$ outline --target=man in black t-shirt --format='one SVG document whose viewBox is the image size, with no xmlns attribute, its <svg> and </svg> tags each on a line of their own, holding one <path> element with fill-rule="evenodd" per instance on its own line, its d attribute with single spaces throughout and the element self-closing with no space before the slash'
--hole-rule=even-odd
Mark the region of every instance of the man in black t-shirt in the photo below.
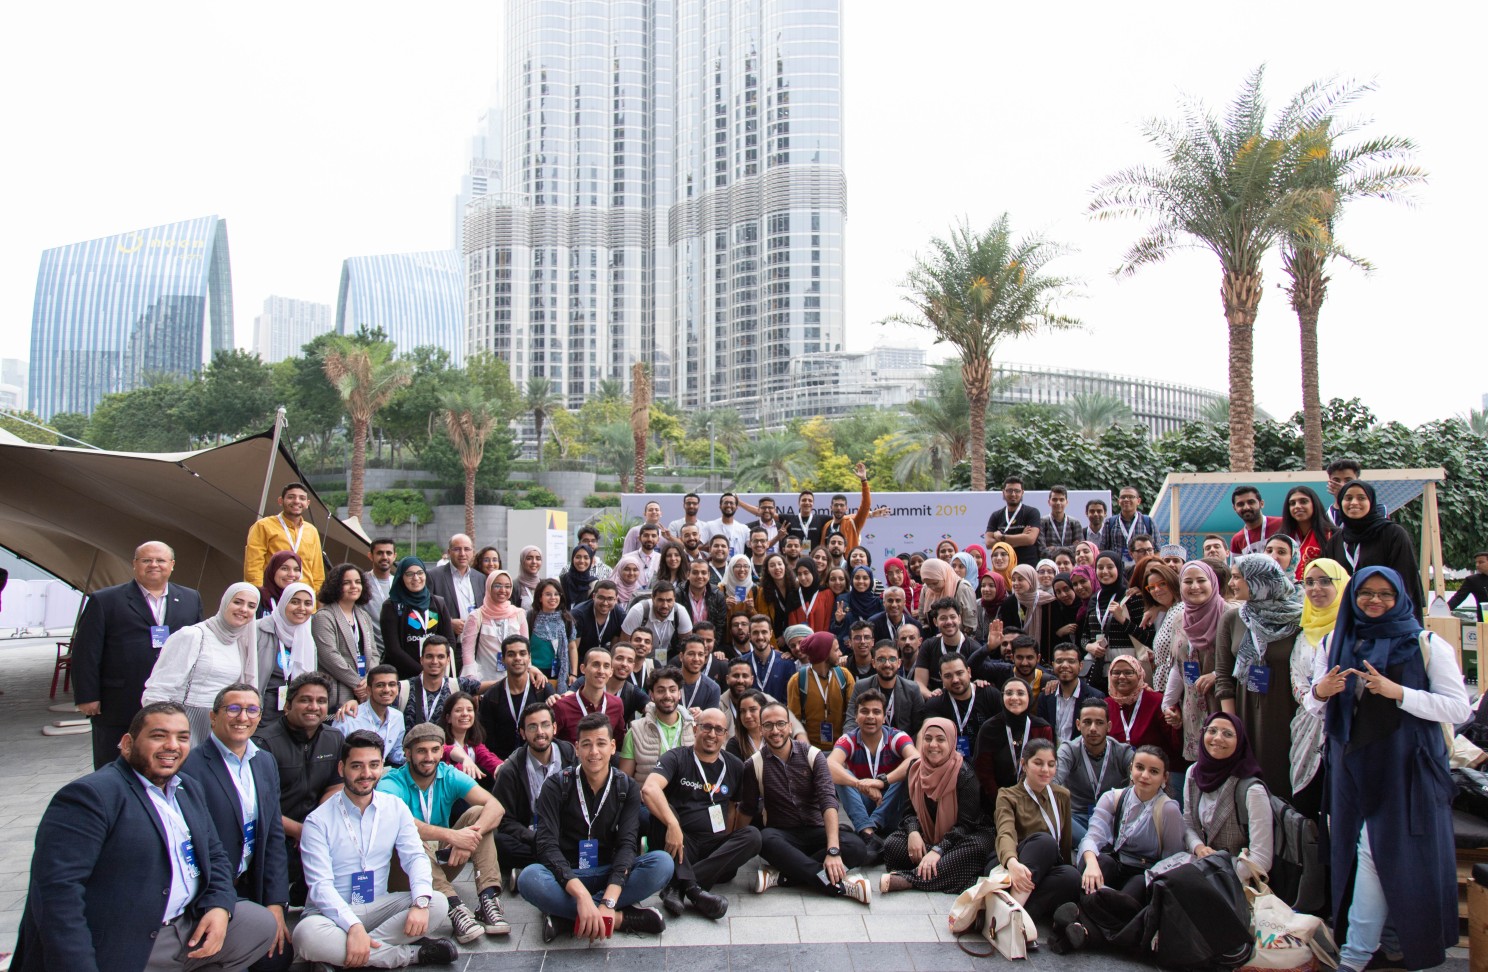
<svg viewBox="0 0 1488 972">
<path fill-rule="evenodd" d="M 1004 542 L 1014 547 L 1018 563 L 1034 566 L 1042 556 L 1042 546 L 1040 536 L 1043 519 L 1039 511 L 1023 502 L 1024 488 L 1020 477 L 1010 476 L 1005 479 L 1002 492 L 1006 506 L 990 515 L 986 528 L 985 537 L 989 553 L 993 543 Z"/>
<path fill-rule="evenodd" d="M 522 743 L 519 725 L 521 714 L 529 703 L 546 701 L 555 692 L 551 681 L 540 687 L 531 680 L 529 645 L 527 637 L 514 633 L 503 640 L 502 656 L 506 671 L 503 677 L 480 697 L 479 713 L 487 748 L 505 761 Z"/>
<path fill-rule="evenodd" d="M 651 814 L 650 847 L 664 847 L 676 863 L 672 882 L 661 892 L 662 903 L 674 917 L 683 914 L 685 900 L 706 917 L 717 920 L 727 912 L 729 902 L 723 895 L 710 893 L 715 884 L 730 882 L 740 867 L 759 853 L 761 833 L 752 826 L 737 827 L 736 805 L 744 766 L 737 757 L 723 751 L 727 723 L 722 711 L 709 707 L 694 719 L 694 746 L 674 748 L 663 754 L 642 788 L 642 799 Z"/>
</svg>

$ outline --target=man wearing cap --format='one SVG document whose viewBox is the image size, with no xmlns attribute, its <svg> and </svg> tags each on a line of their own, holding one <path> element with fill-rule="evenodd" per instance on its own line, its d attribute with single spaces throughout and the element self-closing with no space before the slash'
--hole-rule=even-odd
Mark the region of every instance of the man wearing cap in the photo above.
<svg viewBox="0 0 1488 972">
<path fill-rule="evenodd" d="M 1186 547 L 1175 543 L 1161 545 L 1158 551 L 1158 555 L 1163 563 L 1177 571 L 1181 571 L 1182 566 L 1189 559 Z"/>
</svg>

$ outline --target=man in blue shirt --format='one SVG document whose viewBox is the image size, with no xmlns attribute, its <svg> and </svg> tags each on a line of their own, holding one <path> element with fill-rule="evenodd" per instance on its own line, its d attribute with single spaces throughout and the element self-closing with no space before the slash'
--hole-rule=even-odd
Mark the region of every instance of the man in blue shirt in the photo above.
<svg viewBox="0 0 1488 972">
<path fill-rule="evenodd" d="M 369 695 L 368 704 L 358 705 L 353 701 L 346 703 L 338 712 L 333 726 L 345 735 L 358 730 L 369 730 L 377 734 L 384 742 L 384 771 L 404 765 L 405 759 L 404 752 L 405 716 L 394 704 L 400 692 L 398 672 L 394 665 L 377 665 L 366 673 Z"/>
</svg>

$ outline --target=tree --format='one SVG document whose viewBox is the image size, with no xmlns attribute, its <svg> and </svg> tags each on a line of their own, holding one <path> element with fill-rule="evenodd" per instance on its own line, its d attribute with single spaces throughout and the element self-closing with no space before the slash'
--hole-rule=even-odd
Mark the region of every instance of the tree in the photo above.
<svg viewBox="0 0 1488 972">
<path fill-rule="evenodd" d="M 79 443 L 73 440 L 86 441 L 89 421 L 87 416 L 78 412 L 60 412 L 53 415 L 49 425 L 53 428 L 62 436 L 66 437 L 60 444 L 67 446 L 75 446 Z"/>
<path fill-rule="evenodd" d="M 1228 425 L 1230 412 L 1230 402 L 1228 396 L 1220 396 L 1205 403 L 1200 410 L 1200 421 L 1211 423 Z"/>
<path fill-rule="evenodd" d="M 737 489 L 763 489 L 778 491 L 789 489 L 794 483 L 802 482 L 811 474 L 813 466 L 808 444 L 803 438 L 787 431 L 764 434 L 755 439 L 739 458 L 735 465 L 733 480 Z"/>
<path fill-rule="evenodd" d="M 445 393 L 443 397 L 441 414 L 449 437 L 460 457 L 464 472 L 465 533 L 470 536 L 475 536 L 475 496 L 477 471 L 481 464 L 487 439 L 500 419 L 501 403 L 484 399 L 478 391 L 468 387 Z"/>
<path fill-rule="evenodd" d="M 449 352 L 436 346 L 419 346 L 400 356 L 409 366 L 409 382 L 394 394 L 378 415 L 379 432 L 388 439 L 396 456 L 401 448 L 410 448 L 418 455 L 426 448 L 436 428 L 443 421 L 444 397 L 450 389 L 468 387 L 467 375 L 452 367 Z"/>
<path fill-rule="evenodd" d="M 936 343 L 947 342 L 957 349 L 961 360 L 961 373 L 970 412 L 970 441 L 984 442 L 987 408 L 991 393 L 993 352 L 1003 340 L 1032 334 L 1042 329 L 1063 329 L 1077 326 L 1077 321 L 1054 311 L 1053 304 L 1072 290 L 1073 280 L 1043 273 L 1045 266 L 1062 252 L 1059 246 L 1037 234 L 1014 241 L 1006 212 L 987 231 L 975 233 L 964 223 L 954 229 L 949 239 L 933 238 L 929 257 L 918 257 L 903 286 L 908 292 L 903 296 L 916 313 L 890 317 L 887 322 L 907 324 L 932 331 Z M 971 488 L 986 489 L 985 455 L 979 448 L 971 452 Z"/>
<path fill-rule="evenodd" d="M 1266 130 L 1266 106 L 1261 92 L 1263 69 L 1258 68 L 1246 79 L 1222 120 L 1197 101 L 1185 98 L 1179 120 L 1149 120 L 1143 131 L 1162 153 L 1161 165 L 1128 167 L 1098 183 L 1088 210 L 1098 219 L 1136 217 L 1152 221 L 1148 231 L 1125 252 L 1116 274 L 1130 276 L 1146 265 L 1161 262 L 1177 249 L 1195 247 L 1210 250 L 1220 262 L 1222 305 L 1229 332 L 1230 458 L 1233 471 L 1252 471 L 1255 464 L 1253 365 L 1253 327 L 1262 292 L 1262 261 L 1272 245 L 1288 234 L 1325 248 L 1313 215 L 1322 208 L 1323 193 L 1291 184 L 1288 141 Z"/>
<path fill-rule="evenodd" d="M 1471 409 L 1466 413 L 1459 417 L 1472 433 L 1481 437 L 1488 438 L 1488 409 Z M 54 416 L 52 424 L 61 431 L 57 421 L 60 416 Z"/>
<path fill-rule="evenodd" d="M 644 492 L 648 449 L 652 389 L 648 367 L 644 362 L 636 361 L 632 367 L 632 395 L 630 423 L 632 432 L 634 456 L 634 488 L 637 493 Z"/>
<path fill-rule="evenodd" d="M 234 438 L 247 432 L 259 432 L 271 426 L 276 406 L 273 382 L 273 370 L 255 354 L 239 349 L 217 351 L 197 382 L 191 383 L 191 403 L 186 418 L 195 436 L 213 438 L 219 443 L 225 438 Z"/>
<path fill-rule="evenodd" d="M 56 434 L 47 430 L 39 416 L 28 410 L 0 410 L 0 428 L 27 442 L 45 445 L 59 445 L 59 440 Z M 71 446 L 76 444 L 63 441 L 61 445 Z M 52 427 L 55 428 L 55 415 Z M 70 413 L 58 413 L 64 415 Z"/>
<path fill-rule="evenodd" d="M 614 421 L 598 427 L 588 440 L 588 447 L 600 468 L 615 471 L 622 491 L 626 491 L 633 466 L 633 440 L 631 427 L 627 421 Z"/>
<path fill-rule="evenodd" d="M 1070 425 L 1088 440 L 1098 441 L 1104 432 L 1113 426 L 1129 424 L 1133 419 L 1132 410 L 1126 403 L 1117 397 L 1100 393 L 1082 393 L 1074 396 L 1062 407 Z"/>
<path fill-rule="evenodd" d="M 324 356 L 340 339 L 361 343 L 385 339 L 383 332 L 362 330 L 358 335 L 342 336 L 331 333 L 319 335 L 304 345 L 300 356 L 287 359 L 274 365 L 274 388 L 277 402 L 286 406 L 289 435 L 298 443 L 297 455 L 315 455 L 317 462 L 326 463 L 339 452 L 338 431 L 346 421 L 345 405 L 338 391 L 327 379 L 324 367 Z"/>
<path fill-rule="evenodd" d="M 529 376 L 522 400 L 522 411 L 531 414 L 534 423 L 538 462 L 541 469 L 544 425 L 549 416 L 562 407 L 562 397 L 554 391 L 551 381 L 545 377 Z"/>
<path fill-rule="evenodd" d="M 945 481 L 952 466 L 968 456 L 970 442 L 969 405 L 964 384 L 954 363 L 935 364 L 927 379 L 925 396 L 908 403 L 905 408 L 909 420 L 903 429 L 892 437 L 890 446 L 896 456 L 893 474 L 895 479 L 905 482 L 917 477 L 927 477 L 933 483 Z M 998 377 L 997 382 L 1006 382 L 1006 377 Z"/>
<path fill-rule="evenodd" d="M 190 428 L 185 419 L 191 406 L 192 386 L 179 378 L 163 380 L 124 392 L 106 394 L 92 413 L 86 440 L 102 449 L 118 451 L 163 452 L 185 451 L 192 447 Z"/>
<path fill-rule="evenodd" d="M 1341 122 L 1333 113 L 1373 89 L 1375 85 L 1331 80 L 1312 84 L 1297 95 L 1278 123 L 1280 136 L 1292 141 L 1292 178 L 1296 187 L 1323 192 L 1325 202 L 1308 234 L 1289 233 L 1282 243 L 1282 262 L 1288 281 L 1285 288 L 1299 322 L 1305 455 L 1306 469 L 1323 468 L 1323 434 L 1319 384 L 1318 321 L 1329 281 L 1326 265 L 1335 253 L 1368 273 L 1371 264 L 1338 248 L 1334 231 L 1345 206 L 1360 199 L 1404 200 L 1409 189 L 1425 180 L 1424 169 L 1403 162 L 1416 147 L 1407 139 L 1387 135 L 1345 147 L 1338 142 L 1362 126 L 1360 122 Z M 1312 244 L 1312 234 L 1330 243 L 1328 250 Z"/>
<path fill-rule="evenodd" d="M 702 409 L 688 413 L 686 424 L 689 437 L 723 452 L 725 459 L 737 455 L 748 443 L 748 431 L 738 411 L 732 408 Z"/>
<path fill-rule="evenodd" d="M 355 520 L 361 516 L 364 494 L 367 438 L 374 417 L 398 389 L 408 384 L 411 375 L 408 363 L 393 357 L 394 349 L 390 341 L 377 341 L 365 344 L 342 337 L 331 344 L 324 354 L 323 365 L 326 376 L 342 398 L 352 426 L 353 447 L 348 496 L 348 517 Z"/>
</svg>

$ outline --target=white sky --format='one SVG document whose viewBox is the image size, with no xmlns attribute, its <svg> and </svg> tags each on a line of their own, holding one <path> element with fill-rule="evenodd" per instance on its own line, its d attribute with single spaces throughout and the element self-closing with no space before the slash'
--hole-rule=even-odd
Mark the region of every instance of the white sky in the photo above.
<svg viewBox="0 0 1488 972">
<path fill-rule="evenodd" d="M 1322 315 L 1323 397 L 1359 395 L 1382 416 L 1414 423 L 1475 407 L 1488 389 L 1481 307 L 1475 300 L 1479 253 L 1464 245 L 1488 219 L 1481 174 L 1484 140 L 1476 97 L 1485 14 L 1471 4 L 1386 14 L 1383 7 L 1260 2 L 1238 12 L 1188 3 L 1022 5 L 970 0 L 923 0 L 908 7 L 879 0 L 845 0 L 849 348 L 922 340 L 873 323 L 898 309 L 897 287 L 915 250 L 963 216 L 979 227 L 1008 209 L 1018 230 L 1040 230 L 1079 251 L 1051 268 L 1085 280 L 1084 296 L 1070 307 L 1087 330 L 1008 345 L 1002 357 L 1141 375 L 1225 389 L 1226 343 L 1214 258 L 1196 252 L 1119 282 L 1108 274 L 1139 225 L 1094 223 L 1085 216 L 1091 184 L 1114 170 L 1154 158 L 1138 132 L 1142 118 L 1173 113 L 1180 92 L 1198 94 L 1220 109 L 1252 65 L 1265 61 L 1273 104 L 1312 79 L 1337 73 L 1376 79 L 1381 89 L 1362 104 L 1378 132 L 1412 136 L 1431 178 L 1414 209 L 1371 203 L 1356 206 L 1340 225 L 1340 238 L 1379 267 L 1371 277 L 1340 267 Z M 48 247 L 216 212 L 229 222 L 239 343 L 246 346 L 264 297 L 272 293 L 334 304 L 341 262 L 348 255 L 446 248 L 466 140 L 500 73 L 501 3 L 462 3 L 10 4 L 0 17 L 0 80 L 9 94 L 0 265 L 0 356 L 25 356 L 39 253 Z M 1295 324 L 1273 260 L 1257 330 L 1257 396 L 1261 406 L 1281 417 L 1300 406 Z"/>
</svg>

